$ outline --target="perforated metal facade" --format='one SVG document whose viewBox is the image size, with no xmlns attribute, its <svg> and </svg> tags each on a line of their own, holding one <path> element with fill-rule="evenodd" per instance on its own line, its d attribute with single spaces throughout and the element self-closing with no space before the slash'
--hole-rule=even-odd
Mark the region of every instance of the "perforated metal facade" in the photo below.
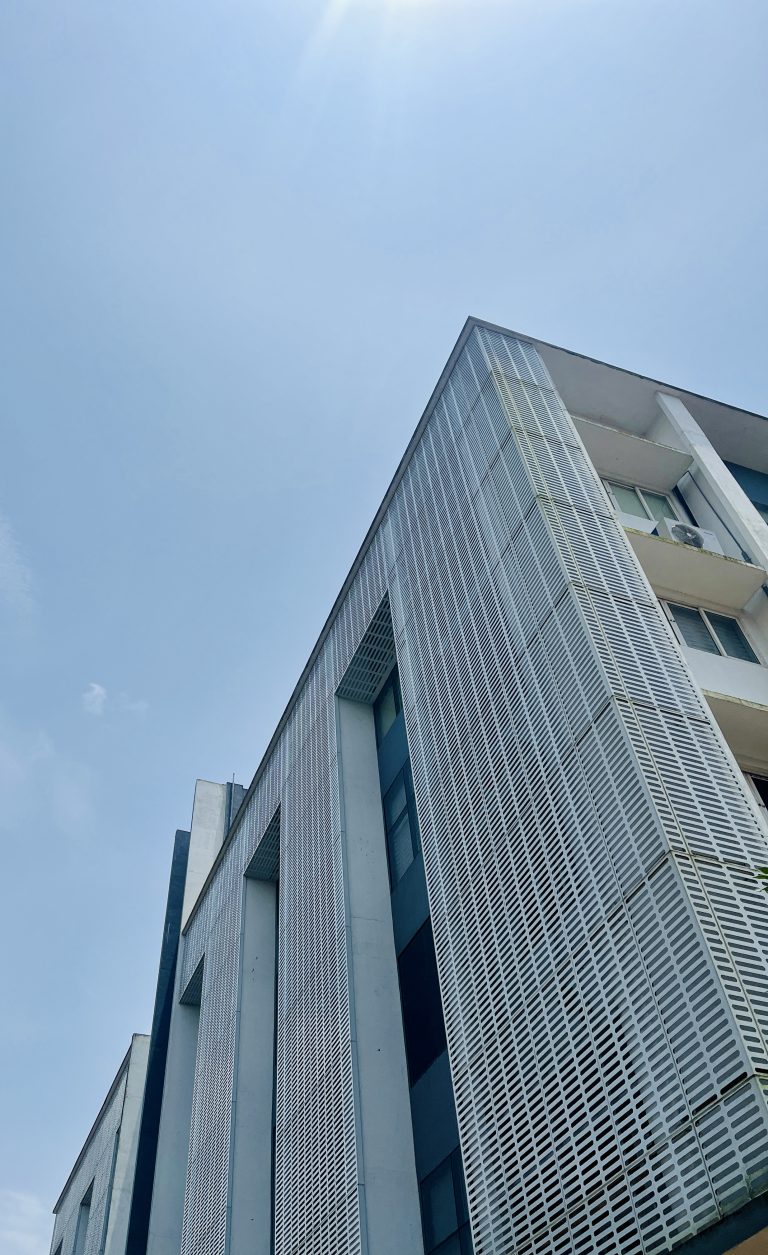
<svg viewBox="0 0 768 1255">
<path fill-rule="evenodd" d="M 93 1129 L 56 1207 L 56 1215 L 51 1250 L 58 1255 L 73 1255 L 78 1227 L 84 1223 L 80 1215 L 81 1202 L 91 1188 L 88 1222 L 82 1255 L 104 1255 L 118 1139 L 123 1113 L 128 1072 L 129 1055 L 122 1065 Z"/>
<path fill-rule="evenodd" d="M 768 903 L 751 870 L 768 859 L 764 829 L 545 368 L 531 344 L 475 325 L 422 426 L 420 437 L 186 935 L 182 990 L 204 960 L 183 1241 L 183 1255 L 225 1255 L 242 877 L 279 810 L 280 858 L 275 1215 L 275 1255 L 355 1255 L 365 1249 L 365 1199 L 359 1188 L 358 1125 L 334 694 L 355 695 L 391 658 L 356 654 L 385 597 L 392 613 L 476 1252 L 653 1252 L 668 1249 L 768 1186 L 768 1012 L 765 973 Z"/>
</svg>

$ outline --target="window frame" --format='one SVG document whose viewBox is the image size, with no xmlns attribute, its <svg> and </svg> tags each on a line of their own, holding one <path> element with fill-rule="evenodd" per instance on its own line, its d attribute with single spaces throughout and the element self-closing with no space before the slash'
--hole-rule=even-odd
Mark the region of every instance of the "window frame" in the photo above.
<svg viewBox="0 0 768 1255">
<path fill-rule="evenodd" d="M 402 696 L 400 688 L 398 668 L 394 666 L 379 690 L 372 704 L 374 719 L 374 726 L 377 748 L 380 749 L 402 711 Z M 381 718 L 380 714 L 382 701 L 389 690 L 392 694 L 395 711 L 395 716 L 392 722 L 384 733 L 381 732 Z"/>
<path fill-rule="evenodd" d="M 768 786 L 768 775 L 766 775 L 759 771 L 754 771 L 744 770 L 743 773 L 751 794 L 760 810 L 768 816 L 768 787 L 766 788 L 766 799 L 764 799 L 755 781 L 759 780 Z"/>
<path fill-rule="evenodd" d="M 638 499 L 646 518 L 658 526 L 659 520 L 651 510 L 645 499 L 644 493 L 651 493 L 655 496 L 665 498 L 670 508 L 669 517 L 679 522 L 687 523 L 691 522 L 690 514 L 686 507 L 682 506 L 671 494 L 648 488 L 644 488 L 637 484 L 604 478 L 602 481 L 614 509 L 617 513 L 627 516 L 627 511 L 622 510 L 613 492 L 613 486 L 633 490 Z M 637 518 L 642 518 L 643 514 L 638 514 Z"/>
<path fill-rule="evenodd" d="M 737 616 L 720 610 L 712 610 L 708 612 L 706 608 L 681 602 L 673 602 L 665 599 L 661 601 L 665 613 L 671 625 L 676 638 L 683 647 L 695 649 L 697 647 L 688 645 L 674 616 L 672 607 L 677 606 L 683 609 L 696 611 L 702 620 L 715 646 L 717 655 L 739 662 L 748 662 L 752 665 L 764 665 L 764 660 Z M 740 659 L 729 653 L 724 649 L 716 630 L 709 618 L 709 613 L 731 620 L 736 626 L 754 656 L 754 659 Z M 702 649 L 697 652 L 707 652 Z"/>
<path fill-rule="evenodd" d="M 400 884 L 414 863 L 418 860 L 421 848 L 419 827 L 415 801 L 410 760 L 408 759 L 394 776 L 388 788 L 382 796 L 382 807 L 388 868 L 391 893 Z M 392 838 L 404 817 L 407 819 L 411 844 L 411 860 L 401 874 L 395 879 L 395 870 Z M 390 825 L 386 800 L 395 789 L 400 781 L 402 783 L 405 801 L 404 805 Z"/>
</svg>

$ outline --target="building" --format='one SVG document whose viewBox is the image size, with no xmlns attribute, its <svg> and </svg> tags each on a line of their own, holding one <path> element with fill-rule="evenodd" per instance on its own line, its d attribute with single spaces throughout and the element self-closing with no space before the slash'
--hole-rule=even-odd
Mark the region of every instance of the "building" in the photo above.
<svg viewBox="0 0 768 1255">
<path fill-rule="evenodd" d="M 177 932 L 160 968 L 172 993 L 164 1041 L 155 1016 L 150 1054 L 158 1059 L 143 1188 L 130 1255 L 474 1255 L 762 1251 L 768 1225 L 768 899 L 755 874 L 768 857 L 768 427 L 764 418 L 472 319 L 464 329 L 236 815 L 226 787 L 198 783 Z M 91 1188 L 79 1168 L 64 1194 Z M 62 1255 L 73 1249 L 71 1218 Z M 89 1235 L 86 1255 L 104 1251 Z"/>
<path fill-rule="evenodd" d="M 135 1035 L 54 1208 L 55 1224 L 52 1248 L 54 1255 L 62 1255 L 64 1250 L 79 1255 L 95 1250 L 110 1255 L 114 1252 L 125 1251 L 136 1164 L 138 1137 L 142 1111 L 150 1038 L 145 1035 Z"/>
</svg>

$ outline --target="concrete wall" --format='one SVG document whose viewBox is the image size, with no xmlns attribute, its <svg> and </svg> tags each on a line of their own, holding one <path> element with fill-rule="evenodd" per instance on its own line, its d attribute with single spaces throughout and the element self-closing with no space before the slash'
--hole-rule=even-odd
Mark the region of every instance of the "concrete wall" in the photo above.
<svg viewBox="0 0 768 1255">
<path fill-rule="evenodd" d="M 148 1255 L 175 1255 L 180 1250 L 184 1208 L 184 1197 L 188 1158 L 194 1075 L 199 1023 L 199 1006 L 179 1004 L 179 967 L 177 973 L 174 1004 L 169 1036 L 166 1072 L 157 1148 L 157 1155 L 147 1247 Z"/>
<path fill-rule="evenodd" d="M 148 1255 L 175 1255 L 181 1246 L 184 1212 L 184 1201 L 189 1151 L 194 1080 L 200 1018 L 200 1006 L 180 1003 L 184 991 L 183 972 L 184 939 L 182 935 L 177 965 L 167 1053 L 166 1071 L 157 1144 L 157 1156 L 147 1246 Z M 228 818 L 228 785 L 197 780 L 195 790 L 182 913 L 182 930 L 225 837 Z"/>
<path fill-rule="evenodd" d="M 192 821 L 190 831 L 190 843 L 182 917 L 182 930 L 185 925 L 224 839 L 228 817 L 228 786 L 198 779 L 195 788 Z"/>
<path fill-rule="evenodd" d="M 339 699 L 337 704 L 339 733 L 342 824 L 348 891 L 348 922 L 353 998 L 352 1017 L 361 1145 L 359 1177 L 364 1222 L 370 1255 L 423 1255 L 419 1202 L 393 928 L 373 712 L 369 705 Z"/>
<path fill-rule="evenodd" d="M 273 1117 L 274 1085 L 276 941 L 277 913 L 276 884 L 244 877 L 243 888 L 244 898 L 241 943 L 241 964 L 233 1111 L 230 1191 L 229 1250 L 250 1255 L 269 1255 L 272 1244 Z"/>
<path fill-rule="evenodd" d="M 133 1035 L 124 1095 L 121 1125 L 114 1170 L 111 1201 L 104 1255 L 124 1255 L 126 1243 L 134 1181 L 140 1122 L 143 1100 L 150 1038 L 145 1035 Z"/>
</svg>

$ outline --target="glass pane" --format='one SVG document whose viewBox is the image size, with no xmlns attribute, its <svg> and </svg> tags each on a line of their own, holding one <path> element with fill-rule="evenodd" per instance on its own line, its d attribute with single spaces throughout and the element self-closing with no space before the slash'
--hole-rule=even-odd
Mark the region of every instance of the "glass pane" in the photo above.
<svg viewBox="0 0 768 1255">
<path fill-rule="evenodd" d="M 610 487 L 619 510 L 629 515 L 643 518 L 647 517 L 646 512 L 634 488 L 610 482 Z"/>
<path fill-rule="evenodd" d="M 467 1223 L 469 1218 L 464 1179 L 461 1151 L 458 1147 L 452 1154 L 451 1158 L 453 1170 L 458 1223 L 460 1226 Z"/>
<path fill-rule="evenodd" d="M 714 613 L 708 611 L 708 617 L 726 654 L 731 657 L 756 663 L 758 660 L 746 639 L 736 620 L 730 617 Z"/>
<path fill-rule="evenodd" d="M 394 685 L 389 681 L 376 702 L 374 709 L 377 742 L 379 746 L 394 723 L 398 713 L 397 709 Z"/>
<path fill-rule="evenodd" d="M 390 858 L 390 868 L 392 884 L 397 884 L 413 861 L 414 857 L 413 842 L 407 809 L 401 819 L 388 834 L 388 843 Z"/>
<path fill-rule="evenodd" d="M 751 780 L 763 804 L 768 808 L 768 778 L 752 775 Z"/>
<path fill-rule="evenodd" d="M 665 518 L 679 518 L 679 513 L 671 501 L 666 495 L 650 492 L 643 490 L 643 496 L 653 518 L 659 521 Z"/>
<path fill-rule="evenodd" d="M 455 1233 L 437 1247 L 427 1248 L 429 1255 L 462 1255 L 462 1247 L 461 1238 L 458 1233 Z"/>
<path fill-rule="evenodd" d="M 697 609 L 676 605 L 670 605 L 671 612 L 685 643 L 691 647 L 710 653 L 718 654 L 719 650 L 701 615 Z"/>
<path fill-rule="evenodd" d="M 398 968 L 405 1043 L 410 1085 L 414 1084 L 446 1047 L 445 1031 L 431 926 L 428 920 L 418 931 L 399 956 Z"/>
<path fill-rule="evenodd" d="M 453 1184 L 453 1174 L 449 1157 L 423 1181 L 421 1188 L 425 1243 L 426 1252 L 431 1252 L 450 1235 L 456 1233 L 458 1223 Z M 455 1251 L 459 1252 L 459 1245 L 457 1240 Z"/>
<path fill-rule="evenodd" d="M 407 802 L 405 783 L 402 771 L 384 797 L 384 807 L 385 823 L 387 830 L 391 830 L 406 808 Z"/>
</svg>

